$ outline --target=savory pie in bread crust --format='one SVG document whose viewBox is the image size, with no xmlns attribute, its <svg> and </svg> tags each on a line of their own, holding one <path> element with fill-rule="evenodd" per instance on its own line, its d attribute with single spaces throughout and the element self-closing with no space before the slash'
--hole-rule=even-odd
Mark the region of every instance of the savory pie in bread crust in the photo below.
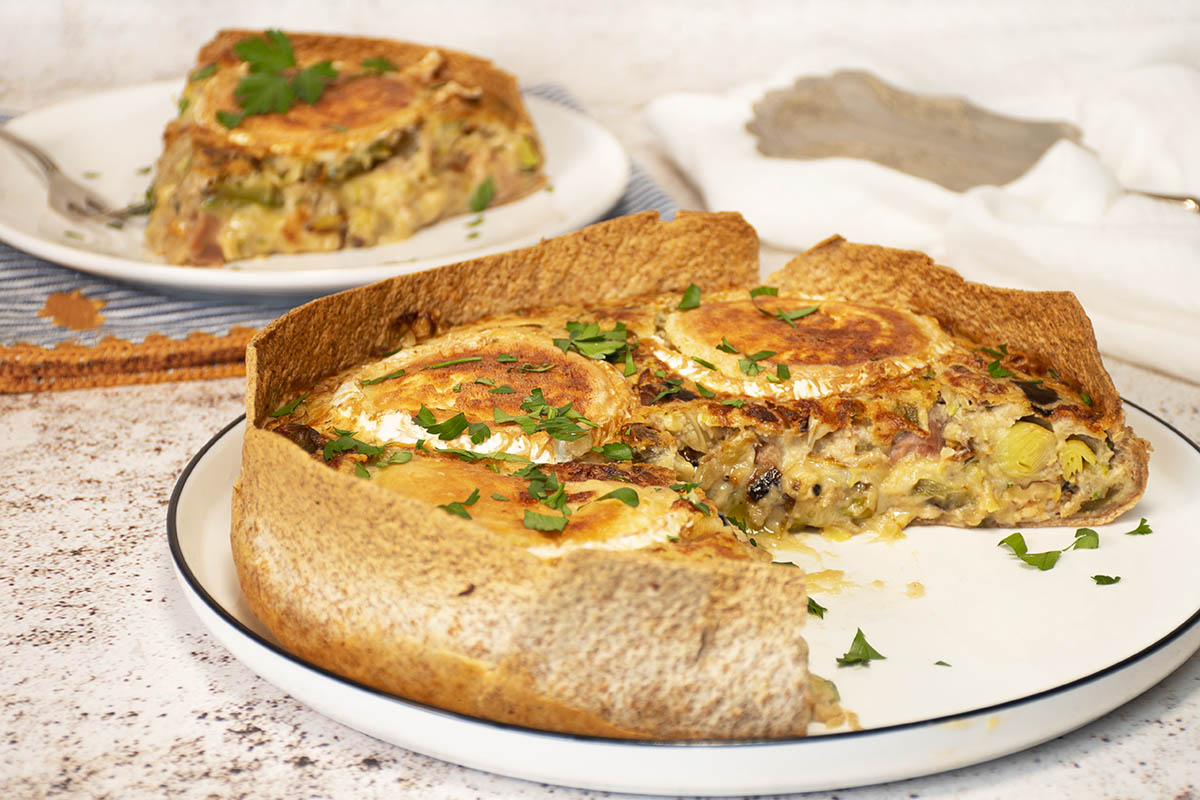
<svg viewBox="0 0 1200 800">
<path fill-rule="evenodd" d="M 1086 318 L 1070 294 L 1013 292 L 970 284 L 918 254 L 852 245 L 833 238 L 767 280 L 776 293 L 757 293 L 757 238 L 738 215 L 684 212 L 664 223 L 651 213 L 621 218 L 523 250 L 402 277 L 316 301 L 267 326 L 247 349 L 247 425 L 242 471 L 234 492 L 233 551 L 242 588 L 253 611 L 290 651 L 340 675 L 419 701 L 484 718 L 573 733 L 646 738 L 746 738 L 802 735 L 833 699 L 826 684 L 808 674 L 802 633 L 808 609 L 803 576 L 795 567 L 766 563 L 742 528 L 784 535 L 806 519 L 786 515 L 808 507 L 818 528 L 889 531 L 873 523 L 1007 524 L 999 508 L 967 520 L 971 486 L 925 486 L 919 465 L 968 465 L 992 455 L 954 447 L 954 419 L 935 421 L 917 399 L 971 401 L 1034 443 L 1035 457 L 1012 456 L 1013 483 L 1049 484 L 1042 472 L 1095 473 L 1119 488 L 1054 515 L 1063 494 L 1018 504 L 1023 525 L 1110 521 L 1138 500 L 1146 480 L 1147 446 L 1124 426 L 1118 397 L 1100 363 Z M 544 342 L 576 321 L 626 326 L 632 346 L 624 364 Z M 896 503 L 859 520 L 846 513 L 862 494 L 850 473 L 908 469 L 912 477 Z M 543 425 L 513 422 L 523 408 L 562 409 L 565 397 L 597 417 L 574 438 L 548 440 Z M 813 496 L 812 484 L 784 479 L 796 464 L 847 473 Z M 421 409 L 442 424 L 455 412 L 487 431 L 432 433 Z M 522 524 L 521 512 L 563 518 L 558 532 Z M 634 461 L 593 452 L 612 443 L 628 444 Z M 1079 453 L 1089 452 L 1057 467 L 1041 451 Z M 698 304 L 679 303 L 691 284 L 702 288 Z M 834 437 L 826 449 L 811 446 L 818 430 Z M 755 352 L 763 335 L 787 345 Z M 548 502 L 546 485 L 560 488 L 558 507 Z M 800 297 L 818 307 L 801 315 Z"/>
<path fill-rule="evenodd" d="M 152 189 L 154 202 L 146 230 L 147 246 L 171 263 L 207 266 L 274 253 L 320 252 L 400 240 L 443 218 L 515 200 L 543 186 L 541 145 L 514 77 L 483 58 L 442 48 L 370 37 L 301 33 L 287 35 L 297 69 L 327 62 L 336 73 L 313 104 L 297 100 L 283 113 L 251 114 L 229 128 L 221 117 L 238 111 L 239 88 L 255 68 L 238 57 L 238 43 L 262 38 L 262 31 L 222 30 L 198 52 L 196 67 L 183 87 L 179 116 L 168 123 Z"/>
</svg>

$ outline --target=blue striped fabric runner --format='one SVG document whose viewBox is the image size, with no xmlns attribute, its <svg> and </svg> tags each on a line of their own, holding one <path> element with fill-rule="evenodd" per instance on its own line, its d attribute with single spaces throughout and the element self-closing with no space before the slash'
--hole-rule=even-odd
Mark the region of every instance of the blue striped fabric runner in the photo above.
<svg viewBox="0 0 1200 800">
<path fill-rule="evenodd" d="M 48 347 L 67 342 L 89 345 L 109 335 L 138 344 L 151 332 L 179 339 L 196 330 L 219 336 L 225 336 L 233 326 L 259 328 L 291 308 L 291 303 L 253 304 L 213 299 L 184 298 L 87 274 L 47 262 L 0 242 L 0 347 L 22 342 Z M 89 299 L 103 302 L 103 323 L 96 329 L 80 332 L 58 327 L 47 318 L 38 315 L 50 294 L 77 291 Z M 673 216 L 678 206 L 635 162 L 627 189 L 605 219 L 646 210 L 657 210 L 665 219 Z M 563 87 L 553 84 L 538 84 L 524 91 L 584 113 L 584 109 Z"/>
</svg>

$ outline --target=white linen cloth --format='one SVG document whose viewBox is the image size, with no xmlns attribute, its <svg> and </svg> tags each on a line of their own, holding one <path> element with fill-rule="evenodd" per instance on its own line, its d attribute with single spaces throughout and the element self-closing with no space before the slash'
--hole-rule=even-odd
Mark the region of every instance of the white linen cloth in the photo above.
<svg viewBox="0 0 1200 800">
<path fill-rule="evenodd" d="M 1091 317 L 1102 352 L 1200 383 L 1200 213 L 1124 191 L 1130 189 L 1200 196 L 1200 51 L 1165 38 L 1122 55 L 1053 66 L 1033 58 L 1002 63 L 966 49 L 882 54 L 833 45 L 811 48 L 766 81 L 742 86 L 723 94 L 673 94 L 654 99 L 646 109 L 647 120 L 673 160 L 695 181 L 709 209 L 741 211 L 767 244 L 800 252 L 836 232 L 850 240 L 924 251 L 972 280 L 1011 288 L 1073 290 Z M 827 75 L 839 69 L 866 69 L 897 88 L 921 94 L 961 96 L 991 111 L 1025 118 L 1070 121 L 1083 131 L 1083 148 L 1061 139 L 1024 176 L 1003 186 L 980 186 L 962 193 L 869 161 L 846 158 L 806 160 L 767 158 L 757 153 L 755 137 L 745 129 L 755 103 L 767 90 L 790 86 L 797 77 Z"/>
</svg>

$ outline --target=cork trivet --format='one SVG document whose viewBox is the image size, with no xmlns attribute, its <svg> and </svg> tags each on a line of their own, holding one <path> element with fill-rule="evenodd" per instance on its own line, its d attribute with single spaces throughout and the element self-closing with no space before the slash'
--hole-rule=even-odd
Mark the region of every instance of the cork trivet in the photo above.
<svg viewBox="0 0 1200 800">
<path fill-rule="evenodd" d="M 245 346 L 256 330 L 235 325 L 226 336 L 217 337 L 203 332 L 193 332 L 184 339 L 176 339 L 153 333 L 137 344 L 109 335 L 93 345 L 63 343 L 51 348 L 20 342 L 0 348 L 0 393 L 35 392 L 133 384 L 143 384 L 230 377 L 244 374 Z"/>
</svg>

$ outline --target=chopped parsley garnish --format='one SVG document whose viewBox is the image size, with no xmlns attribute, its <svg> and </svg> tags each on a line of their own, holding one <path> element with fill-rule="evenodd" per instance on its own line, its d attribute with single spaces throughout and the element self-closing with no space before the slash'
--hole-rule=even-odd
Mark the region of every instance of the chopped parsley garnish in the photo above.
<svg viewBox="0 0 1200 800">
<path fill-rule="evenodd" d="M 741 398 L 733 398 L 721 401 L 721 404 L 733 407 L 740 408 L 744 407 L 744 400 Z"/>
<path fill-rule="evenodd" d="M 742 359 L 738 361 L 739 369 L 745 374 L 752 377 L 757 375 L 763 371 L 762 367 L 750 360 Z"/>
<path fill-rule="evenodd" d="M 774 296 L 778 296 L 778 288 L 769 286 L 761 286 L 749 290 L 749 296 L 753 298 L 764 295 Z"/>
<path fill-rule="evenodd" d="M 845 666 L 861 664 L 867 664 L 873 660 L 883 660 L 887 658 L 874 649 L 867 641 L 861 629 L 858 629 L 849 650 L 843 656 L 836 659 L 839 666 Z"/>
<path fill-rule="evenodd" d="M 466 363 L 470 363 L 482 361 L 482 357 L 478 356 L 472 356 L 437 363 L 423 367 L 422 370 L 431 370 Z"/>
<path fill-rule="evenodd" d="M 405 369 L 398 369 L 394 371 L 376 378 L 364 380 L 360 381 L 360 385 L 365 386 L 374 385 L 384 381 L 401 377 L 405 374 Z"/>
<path fill-rule="evenodd" d="M 269 417 L 276 418 L 291 414 L 306 397 L 308 393 L 306 391 L 291 401 L 281 406 L 274 411 L 269 413 Z"/>
<path fill-rule="evenodd" d="M 994 349 L 986 347 L 978 348 L 983 352 L 988 355 L 992 356 L 995 360 L 987 364 L 987 370 L 990 376 L 994 378 L 1001 378 L 1010 377 L 1016 374 L 1003 367 L 1000 363 L 1001 359 L 1008 355 L 1007 344 L 1001 344 L 998 349 Z"/>
<path fill-rule="evenodd" d="M 290 39 L 281 31 L 272 29 L 266 31 L 265 37 L 251 37 L 234 44 L 234 51 L 242 60 L 250 65 L 250 72 L 240 80 L 233 93 L 241 112 L 218 111 L 216 117 L 221 124 L 230 129 L 237 127 L 247 116 L 287 112 L 298 99 L 311 105 L 320 98 L 327 84 L 339 76 L 329 59 L 295 71 L 296 63 Z"/>
<path fill-rule="evenodd" d="M 748 354 L 745 359 L 740 359 L 738 362 L 739 367 L 743 373 L 752 377 L 762 372 L 764 368 L 756 362 L 775 356 L 775 351 L 762 350 L 754 354 Z"/>
<path fill-rule="evenodd" d="M 814 599 L 810 596 L 807 602 L 807 613 L 813 616 L 823 619 L 827 608 L 822 606 Z"/>
<path fill-rule="evenodd" d="M 732 354 L 737 354 L 739 351 L 732 344 L 728 342 L 726 338 L 722 337 L 721 343 L 715 347 L 716 349 Z"/>
<path fill-rule="evenodd" d="M 355 462 L 355 472 L 358 477 L 365 479 L 370 479 L 371 477 L 370 473 L 361 462 Z"/>
<path fill-rule="evenodd" d="M 337 439 L 328 440 L 323 449 L 324 460 L 328 462 L 337 454 L 352 450 L 362 455 L 372 458 L 378 456 L 384 451 L 384 447 L 372 445 L 354 438 L 352 432 L 333 429 L 338 435 Z"/>
<path fill-rule="evenodd" d="M 380 75 L 386 72 L 397 71 L 398 68 L 386 58 L 378 57 L 374 58 L 365 59 L 361 62 L 361 66 L 377 75 Z"/>
<path fill-rule="evenodd" d="M 663 398 L 680 392 L 682 387 L 682 379 L 665 379 L 666 388 L 659 392 L 650 402 L 650 404 L 656 403 Z"/>
<path fill-rule="evenodd" d="M 715 397 L 715 392 L 709 389 L 705 386 L 697 382 L 695 385 L 698 393 L 704 398 L 709 399 Z"/>
<path fill-rule="evenodd" d="M 570 321 L 564 326 L 570 338 L 554 338 L 553 343 L 564 353 L 573 349 L 585 357 L 597 360 L 605 360 L 615 363 L 625 361 L 629 363 L 627 355 L 630 347 L 628 340 L 628 332 L 624 323 L 618 321 L 611 330 L 602 330 L 597 322 L 584 323 L 577 321 Z"/>
<path fill-rule="evenodd" d="M 934 661 L 934 665 L 949 667 L 953 666 L 952 665 L 942 660 Z"/>
<path fill-rule="evenodd" d="M 611 442 L 598 447 L 593 447 L 592 450 L 601 454 L 605 457 L 613 460 L 632 461 L 633 457 L 633 451 L 631 446 L 622 442 Z"/>
<path fill-rule="evenodd" d="M 525 509 L 523 523 L 526 528 L 543 532 L 561 532 L 566 526 L 568 519 L 564 516 L 555 516 L 542 514 Z"/>
<path fill-rule="evenodd" d="M 1136 528 L 1130 531 L 1126 532 L 1126 535 L 1145 535 L 1153 532 L 1151 527 L 1147 524 L 1147 520 L 1145 518 L 1141 518 L 1140 522 Z"/>
<path fill-rule="evenodd" d="M 1097 585 L 1110 585 L 1118 583 L 1121 579 L 1120 576 L 1093 575 L 1092 578 Z"/>
<path fill-rule="evenodd" d="M 475 188 L 469 200 L 469 207 L 471 211 L 476 213 L 481 212 L 489 206 L 494 198 L 495 194 L 495 182 L 490 174 Z"/>
<path fill-rule="evenodd" d="M 778 306 L 774 318 L 787 324 L 791 327 L 796 328 L 795 320 L 808 316 L 819 310 L 820 306 L 810 306 L 790 311 L 786 311 Z"/>
<path fill-rule="evenodd" d="M 462 460 L 468 462 L 476 462 L 484 460 L 506 461 L 528 463 L 529 459 L 523 456 L 503 452 L 489 453 L 479 453 L 469 450 L 457 448 L 438 448 L 437 452 L 458 456 Z M 424 449 L 422 446 L 417 449 Z"/>
<path fill-rule="evenodd" d="M 400 450 L 395 452 L 387 459 L 378 463 L 377 466 L 384 467 L 395 464 L 400 465 L 405 464 L 411 461 L 413 457 L 413 452 L 406 450 Z"/>
<path fill-rule="evenodd" d="M 471 515 L 467 512 L 466 507 L 475 504 L 479 498 L 479 491 L 476 487 L 465 501 L 457 501 L 442 505 L 437 506 L 448 513 L 459 516 L 465 519 L 472 519 Z"/>
<path fill-rule="evenodd" d="M 473 384 L 479 384 L 491 387 L 495 385 L 494 381 L 488 378 L 481 377 L 474 379 Z"/>
<path fill-rule="evenodd" d="M 512 474 L 518 477 L 529 479 L 528 493 L 531 497 L 550 507 L 563 513 L 564 517 L 569 516 L 570 511 L 566 507 L 566 495 L 564 486 L 553 473 L 543 473 L 534 463 Z"/>
<path fill-rule="evenodd" d="M 1000 541 L 997 546 L 1008 546 L 1016 556 L 1026 563 L 1045 571 L 1053 568 L 1062 554 L 1074 549 L 1097 549 L 1099 545 L 1099 535 L 1095 530 L 1088 528 L 1081 528 L 1076 531 L 1074 541 L 1066 548 L 1038 553 L 1029 553 L 1027 545 L 1022 534 L 1018 532 L 1011 534 Z"/>
<path fill-rule="evenodd" d="M 476 444 L 481 443 L 491 435 L 488 426 L 483 423 L 470 423 L 464 413 L 459 413 L 439 423 L 434 415 L 427 407 L 422 404 L 414 420 L 419 425 L 430 433 L 435 434 L 443 441 L 450 441 L 468 430 L 472 442 Z"/>
<path fill-rule="evenodd" d="M 1099 535 L 1095 530 L 1087 528 L 1081 528 L 1076 531 L 1074 541 L 1070 549 L 1097 549 L 1099 546 Z"/>
<path fill-rule="evenodd" d="M 572 408 L 573 404 L 569 402 L 561 407 L 553 407 L 546 401 L 541 388 L 534 388 L 521 404 L 520 409 L 530 413 L 519 415 L 511 415 L 498 408 L 493 408 L 493 418 L 496 423 L 517 423 L 526 434 L 546 432 L 553 438 L 565 441 L 574 441 L 589 432 L 578 424 L 579 422 L 594 429 L 597 425 Z"/>
<path fill-rule="evenodd" d="M 781 380 L 786 380 L 791 378 L 789 367 L 785 364 L 778 364 L 776 368 L 776 375 Z"/>
<path fill-rule="evenodd" d="M 694 362 L 710 370 L 714 371 L 717 369 L 715 365 L 708 361 L 704 359 L 694 356 L 690 358 Z"/>
<path fill-rule="evenodd" d="M 539 364 L 525 363 L 516 368 L 509 369 L 514 370 L 519 373 L 542 373 L 553 369 L 556 365 L 550 362 L 543 362 Z"/>
<path fill-rule="evenodd" d="M 1091 407 L 1093 406 L 1093 401 L 1090 395 L 1085 391 L 1081 391 L 1080 396 L 1082 401 L 1086 406 Z"/>
<path fill-rule="evenodd" d="M 1003 378 L 1012 376 L 1016 374 L 1000 365 L 999 359 L 987 364 L 987 370 L 990 376 L 994 378 Z"/>
<path fill-rule="evenodd" d="M 196 81 L 203 80 L 215 74 L 217 68 L 215 63 L 211 63 L 192 73 L 189 78 L 189 81 Z"/>
<path fill-rule="evenodd" d="M 639 504 L 639 497 L 637 493 L 634 489 L 626 487 L 622 487 L 609 492 L 597 498 L 594 502 L 599 502 L 608 499 L 613 499 L 618 500 L 628 506 L 636 508 Z"/>
<path fill-rule="evenodd" d="M 688 495 L 700 485 L 696 483 L 681 483 L 670 485 L 670 489 L 680 494 L 681 498 L 690 504 L 695 509 L 705 516 L 709 516 L 711 512 L 710 508 L 707 504 L 693 500 Z"/>
<path fill-rule="evenodd" d="M 731 515 L 723 515 L 723 519 L 744 533 L 748 532 L 748 527 L 746 522 L 738 518 Z"/>
<path fill-rule="evenodd" d="M 1001 540 L 998 545 L 1007 545 L 1022 561 L 1043 571 L 1049 570 L 1054 567 L 1063 551 L 1053 550 L 1040 553 L 1029 553 L 1022 533 L 1016 532 Z"/>
<path fill-rule="evenodd" d="M 688 286 L 683 295 L 681 300 L 677 306 L 677 310 L 688 310 L 696 308 L 700 306 L 701 291 L 699 287 L 693 283 Z"/>
<path fill-rule="evenodd" d="M 497 356 L 497 361 L 501 363 L 511 363 L 519 361 L 518 357 L 506 353 L 502 353 Z"/>
<path fill-rule="evenodd" d="M 517 391 L 508 385 L 502 385 L 489 390 L 489 393 L 498 394 L 515 394 Z"/>
<path fill-rule="evenodd" d="M 509 498 L 501 494 L 497 493 L 493 493 L 490 495 L 492 499 L 503 502 L 509 502 Z"/>
</svg>

